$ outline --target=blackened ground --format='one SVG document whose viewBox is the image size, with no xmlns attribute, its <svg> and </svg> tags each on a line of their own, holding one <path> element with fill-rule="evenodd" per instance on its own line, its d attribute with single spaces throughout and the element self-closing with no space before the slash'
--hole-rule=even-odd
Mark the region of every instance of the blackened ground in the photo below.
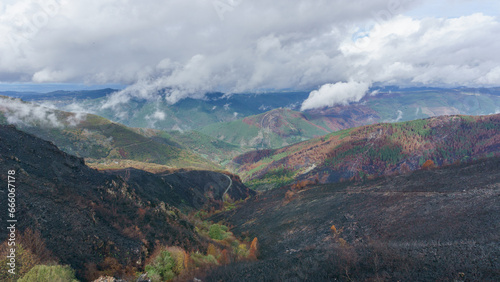
<svg viewBox="0 0 500 282">
<path fill-rule="evenodd" d="M 189 251 L 206 251 L 209 242 L 194 231 L 194 227 L 178 209 L 184 205 L 191 208 L 196 208 L 189 200 L 190 191 L 204 191 L 202 183 L 219 184 L 218 190 L 226 189 L 232 183 L 228 193 L 236 199 L 245 198 L 252 193 L 234 176 L 208 172 L 190 172 L 180 177 L 191 176 L 185 181 L 173 181 L 174 175 L 160 176 L 137 170 L 129 170 L 110 172 L 101 172 L 87 167 L 82 159 L 67 154 L 61 151 L 53 144 L 18 130 L 11 126 L 0 126 L 0 177 L 2 185 L 0 197 L 0 213 L 2 219 L 7 218 L 7 171 L 15 170 L 17 229 L 22 232 L 28 227 L 35 231 L 39 231 L 47 246 L 63 264 L 70 264 L 77 272 L 79 278 L 88 279 L 88 264 L 98 265 L 107 257 L 116 258 L 120 264 L 143 270 L 145 258 L 159 245 L 179 246 Z M 7 228 L 0 228 L 0 243 L 7 239 Z M 203 203 L 208 202 L 204 193 L 198 193 L 198 200 Z M 214 199 L 220 201 L 222 194 L 214 194 Z"/>
<path fill-rule="evenodd" d="M 214 221 L 225 220 L 235 227 L 231 230 L 238 234 L 258 237 L 261 252 L 260 261 L 232 264 L 215 269 L 207 276 L 207 281 L 322 281 L 343 280 L 366 281 L 500 281 L 500 189 L 500 158 L 491 158 L 467 164 L 425 171 L 421 170 L 410 174 L 378 179 L 362 183 L 343 182 L 335 184 L 311 186 L 293 193 L 281 188 L 260 194 L 238 209 L 213 217 Z M 331 226 L 335 225 L 336 233 L 332 232 Z"/>
<path fill-rule="evenodd" d="M 224 193 L 227 191 L 227 195 L 234 201 L 245 199 L 256 194 L 256 192 L 243 185 L 239 177 L 234 175 L 211 171 L 186 170 L 173 173 L 155 174 L 140 170 L 130 168 L 122 170 L 110 171 L 106 173 L 118 176 L 128 183 L 138 196 L 144 200 L 152 202 L 158 200 L 167 203 L 184 211 L 189 211 L 194 209 L 209 208 L 213 207 L 217 209 L 221 207 Z"/>
</svg>

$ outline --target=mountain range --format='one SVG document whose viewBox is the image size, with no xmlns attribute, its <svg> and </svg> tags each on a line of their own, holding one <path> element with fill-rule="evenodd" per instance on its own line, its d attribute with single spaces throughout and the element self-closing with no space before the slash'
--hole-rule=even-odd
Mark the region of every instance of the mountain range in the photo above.
<svg viewBox="0 0 500 282">
<path fill-rule="evenodd" d="M 113 108 L 100 107 L 118 92 L 111 89 L 93 91 L 42 93 L 6 93 L 14 97 L 0 97 L 0 169 L 16 173 L 19 247 L 19 278 L 39 266 L 66 265 L 75 270 L 77 279 L 88 281 L 109 276 L 135 281 L 141 272 L 154 280 L 207 281 L 318 280 L 364 281 L 469 280 L 494 281 L 500 278 L 496 230 L 500 227 L 498 197 L 500 146 L 500 89 L 453 89 L 423 88 L 403 89 L 387 87 L 377 89 L 357 103 L 300 112 L 300 104 L 308 95 L 301 92 L 240 95 L 207 94 L 203 100 L 185 99 L 171 106 L 165 101 L 133 100 Z M 7 198 L 2 196 L 0 205 L 7 206 Z M 0 272 L 7 273 L 5 258 Z M 71 112 L 83 108 L 93 113 Z M 0 237 L 7 238 L 7 230 L 1 230 Z M 12 277 L 0 276 L 0 280 L 9 281 Z M 0 178 L 7 182 L 7 174 Z"/>
</svg>

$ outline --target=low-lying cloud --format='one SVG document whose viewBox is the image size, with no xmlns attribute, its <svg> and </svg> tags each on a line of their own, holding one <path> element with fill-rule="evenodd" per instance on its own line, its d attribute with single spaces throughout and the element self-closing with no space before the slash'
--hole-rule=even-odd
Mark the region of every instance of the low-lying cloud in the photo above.
<svg viewBox="0 0 500 282">
<path fill-rule="evenodd" d="M 418 20 L 403 16 L 397 16 L 385 22 L 375 25 L 369 30 L 364 32 L 364 36 L 354 39 L 347 38 L 338 46 L 347 64 L 344 69 L 350 80 L 357 81 L 368 81 L 385 85 L 453 87 L 458 86 L 483 87 L 500 85 L 500 54 L 495 50 L 500 50 L 500 42 L 495 39 L 495 34 L 500 33 L 500 23 L 496 18 L 480 14 L 475 14 L 458 18 L 446 19 L 427 18 Z M 320 95 L 315 91 L 311 92 L 309 99 L 304 102 L 302 108 L 306 109 L 342 104 L 346 102 L 359 101 L 359 92 L 347 88 L 345 93 L 338 93 L 334 95 Z M 319 92 L 332 93 L 329 89 L 337 89 L 330 84 L 326 84 L 320 88 Z"/>
<path fill-rule="evenodd" d="M 61 128 L 67 126 L 76 126 L 82 121 L 86 119 L 86 114 L 82 113 L 72 113 L 62 114 L 53 108 L 35 104 L 25 102 L 19 99 L 15 99 L 7 97 L 0 97 L 0 113 L 5 117 L 8 124 L 27 126 L 33 126 L 52 127 Z"/>
<path fill-rule="evenodd" d="M 409 0 L 393 1 L 381 0 L 365 1 L 289 0 L 217 1 L 231 8 L 223 11 L 215 9 L 214 1 L 199 0 L 167 1 L 152 0 L 138 1 L 103 0 L 71 1 L 8 0 L 0 11 L 0 36 L 9 40 L 0 41 L 0 82 L 51 82 L 120 83 L 132 86 L 111 96 L 102 107 L 120 110 L 120 105 L 136 98 L 154 100 L 160 97 L 171 104 L 187 97 L 203 98 L 206 92 L 217 91 L 228 93 L 256 92 L 283 89 L 310 91 L 326 85 L 324 90 L 340 82 L 352 81 L 362 83 L 443 86 L 492 86 L 500 84 L 500 43 L 497 39 L 500 29 L 499 18 L 478 13 L 452 18 L 416 18 L 403 15 L 416 7 L 421 7 L 425 0 Z M 351 99 L 342 93 L 330 97 L 334 100 L 322 99 L 323 105 L 356 101 L 359 95 L 357 91 Z M 303 108 L 311 107 L 312 100 L 308 99 Z M 456 0 L 454 4 L 459 5 L 468 1 Z M 321 103 L 315 102 L 314 106 L 321 107 Z M 335 101 L 338 95 L 344 98 Z"/>
<path fill-rule="evenodd" d="M 370 85 L 369 83 L 357 82 L 339 82 L 334 84 L 326 84 L 322 86 L 319 90 L 312 91 L 307 99 L 303 103 L 301 107 L 302 111 L 316 108 L 327 107 L 331 107 L 335 105 L 346 105 L 352 102 L 357 102 L 363 98 L 369 89 Z"/>
</svg>

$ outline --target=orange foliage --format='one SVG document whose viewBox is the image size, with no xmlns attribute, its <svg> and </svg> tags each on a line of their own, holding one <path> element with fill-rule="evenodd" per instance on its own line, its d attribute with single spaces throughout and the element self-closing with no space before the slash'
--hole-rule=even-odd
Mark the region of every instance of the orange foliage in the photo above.
<svg viewBox="0 0 500 282">
<path fill-rule="evenodd" d="M 428 160 L 422 165 L 422 169 L 426 170 L 429 169 L 435 168 L 435 165 L 433 161 L 432 160 Z"/>
<path fill-rule="evenodd" d="M 298 182 L 292 185 L 292 189 L 296 190 L 300 190 L 309 185 L 316 184 L 320 181 L 319 180 L 318 178 L 318 182 L 312 181 L 307 179 Z"/>
<path fill-rule="evenodd" d="M 184 260 L 184 268 L 187 269 L 188 269 L 191 264 L 190 263 L 191 258 L 190 257 L 189 253 L 185 253 Z"/>
<path fill-rule="evenodd" d="M 124 273 L 124 269 L 123 265 L 120 264 L 116 258 L 112 257 L 107 257 L 99 264 L 98 269 L 102 269 L 102 271 L 97 271 L 97 276 L 122 276 Z M 93 274 L 96 275 L 96 273 Z"/>
<path fill-rule="evenodd" d="M 248 258 L 251 260 L 256 260 L 258 256 L 258 240 L 256 236 L 251 243 L 250 247 L 249 252 Z"/>
<path fill-rule="evenodd" d="M 27 228 L 22 234 L 18 235 L 18 242 L 22 244 L 25 248 L 30 250 L 35 256 L 39 258 L 39 263 L 47 264 L 56 260 L 53 256 L 51 252 L 46 248 L 46 245 L 42 237 L 40 232 L 37 230 L 33 231 L 31 228 Z"/>
<path fill-rule="evenodd" d="M 142 208 L 138 208 L 137 213 L 137 214 L 141 220 L 143 219 L 146 213 L 146 210 Z"/>
<path fill-rule="evenodd" d="M 332 232 L 335 236 L 337 234 L 337 230 L 335 226 L 336 225 L 332 225 L 330 229 L 331 229 Z"/>
<path fill-rule="evenodd" d="M 122 233 L 126 236 L 130 238 L 137 239 L 145 239 L 145 237 L 143 233 L 141 232 L 140 228 L 136 225 L 132 226 L 130 226 L 123 229 Z"/>
</svg>

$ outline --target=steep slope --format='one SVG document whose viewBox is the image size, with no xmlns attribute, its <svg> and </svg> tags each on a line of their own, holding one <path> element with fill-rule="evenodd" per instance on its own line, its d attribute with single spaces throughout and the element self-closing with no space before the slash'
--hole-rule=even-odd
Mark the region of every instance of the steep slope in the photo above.
<svg viewBox="0 0 500 282">
<path fill-rule="evenodd" d="M 97 163 L 101 163 L 95 160 L 105 159 L 114 160 L 131 160 L 148 163 L 152 163 L 176 167 L 190 167 L 206 169 L 219 169 L 219 166 L 193 152 L 189 149 L 170 139 L 168 135 L 161 135 L 161 132 L 149 136 L 138 130 L 127 127 L 98 116 L 87 114 L 77 114 L 50 109 L 34 104 L 24 102 L 20 100 L 15 100 L 5 97 L 0 97 L 1 104 L 0 109 L 0 123 L 4 124 L 14 122 L 24 131 L 31 133 L 43 139 L 51 141 L 64 151 L 87 159 L 92 159 Z M 5 117 L 11 118 L 9 122 Z M 19 114 L 26 111 L 25 115 Z"/>
<path fill-rule="evenodd" d="M 190 251 L 205 251 L 209 242 L 195 231 L 195 227 L 178 209 L 189 210 L 220 204 L 225 193 L 235 200 L 245 199 L 255 193 L 244 187 L 236 176 L 207 171 L 194 171 L 173 173 L 169 175 L 157 175 L 133 169 L 109 172 L 99 172 L 84 165 L 83 159 L 69 155 L 59 150 L 54 144 L 18 130 L 11 126 L 0 126 L 0 166 L 2 183 L 7 183 L 7 171 L 14 171 L 16 191 L 16 229 L 21 232 L 28 228 L 39 231 L 48 248 L 64 264 L 69 264 L 77 271 L 80 278 L 91 274 L 95 267 L 105 267 L 109 261 L 116 261 L 117 265 L 108 267 L 129 267 L 134 276 L 135 270 L 144 268 L 145 260 L 159 245 L 178 246 Z M 4 241 L 8 237 L 7 229 L 3 228 L 0 232 L 0 240 Z M 7 207 L 7 197 L 1 197 L 0 204 Z M 1 214 L 2 218 L 7 218 L 7 209 L 2 209 Z"/>
<path fill-rule="evenodd" d="M 261 254 L 259 261 L 233 264 L 216 269 L 207 277 L 207 281 L 428 281 L 498 281 L 500 277 L 500 249 L 498 233 L 500 226 L 500 158 L 496 157 L 459 165 L 454 165 L 432 170 L 421 170 L 402 175 L 381 178 L 360 183 L 349 182 L 308 186 L 300 190 L 277 189 L 261 193 L 258 197 L 252 199 L 239 209 L 217 215 L 213 220 L 224 220 L 233 225 L 234 232 L 258 237 Z"/>
<path fill-rule="evenodd" d="M 237 157 L 233 160 L 235 168 L 246 182 L 264 189 L 281 185 L 304 179 L 324 183 L 333 182 L 351 178 L 363 178 L 405 172 L 419 168 L 428 160 L 439 166 L 444 164 L 500 154 L 500 114 L 476 117 L 464 116 L 446 116 L 400 123 L 378 124 L 340 131 L 280 149 L 250 152 Z"/>
</svg>

